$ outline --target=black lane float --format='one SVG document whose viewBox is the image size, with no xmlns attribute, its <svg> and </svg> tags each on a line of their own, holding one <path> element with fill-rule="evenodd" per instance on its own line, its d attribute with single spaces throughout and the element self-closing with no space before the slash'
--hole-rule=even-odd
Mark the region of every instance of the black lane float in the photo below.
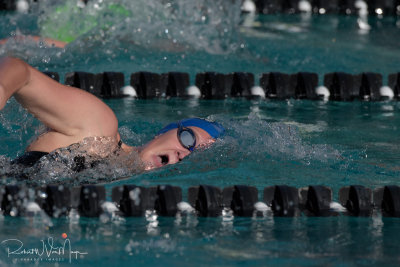
<svg viewBox="0 0 400 267">
<path fill-rule="evenodd" d="M 256 187 L 245 185 L 238 185 L 227 187 L 222 189 L 211 185 L 200 185 L 188 188 L 187 201 L 199 217 L 215 217 L 222 216 L 224 211 L 230 211 L 234 216 L 243 217 L 264 216 L 293 217 L 302 215 L 322 217 L 343 215 L 364 217 L 375 216 L 379 213 L 385 217 L 400 217 L 400 187 L 396 185 L 388 185 L 374 190 L 360 185 L 353 185 L 340 188 L 338 195 L 338 201 L 341 206 L 339 210 L 332 205 L 333 193 L 331 188 L 320 185 L 312 185 L 302 188 L 298 188 L 285 185 L 266 186 L 263 191 L 262 203 L 258 201 L 259 193 Z M 105 211 L 103 205 L 106 201 L 106 188 L 101 185 L 85 185 L 70 188 L 60 185 L 49 185 L 33 189 L 22 186 L 12 185 L 0 186 L 0 203 L 2 215 L 11 216 L 28 216 L 32 211 L 28 210 L 29 203 L 34 203 L 50 216 L 55 217 L 68 216 L 71 210 L 75 210 L 81 217 L 98 217 Z M 124 185 L 112 187 L 111 200 L 118 209 L 117 214 L 124 217 L 145 216 L 147 211 L 155 211 L 158 216 L 176 216 L 180 211 L 179 206 L 182 201 L 182 190 L 179 186 L 165 185 L 160 185 L 153 187 L 147 187 L 132 185 Z M 269 212 L 265 213 L 257 207 L 260 203 L 267 207 Z"/>
<path fill-rule="evenodd" d="M 318 14 L 332 14 L 353 15 L 357 15 L 361 8 L 359 4 L 357 6 L 357 0 L 284 0 L 254 0 L 257 13 L 266 14 L 286 13 L 289 14 L 304 12 L 312 12 Z M 400 15 L 400 2 L 396 0 L 389 1 L 383 0 L 364 0 L 365 8 L 369 15 L 385 16 Z M 301 7 L 305 5 L 307 6 L 307 8 Z"/>
<path fill-rule="evenodd" d="M 186 98 L 198 97 L 205 99 L 244 98 L 248 99 L 261 98 L 282 100 L 287 99 L 299 99 L 345 101 L 361 100 L 366 101 L 396 100 L 400 99 L 400 72 L 390 74 L 387 79 L 387 85 L 383 85 L 383 76 L 378 73 L 366 72 L 358 74 L 352 74 L 341 72 L 328 73 L 324 75 L 323 85 L 319 86 L 319 79 L 317 73 L 301 72 L 291 74 L 276 72 L 262 73 L 257 86 L 254 74 L 246 72 L 236 72 L 227 74 L 214 72 L 205 72 L 196 74 L 194 86 L 190 86 L 190 77 L 188 73 L 180 72 L 170 72 L 161 74 L 149 72 L 137 72 L 130 75 L 130 82 L 128 86 L 135 91 L 133 96 L 142 99 L 167 98 L 175 97 Z M 125 94 L 125 78 L 123 72 L 106 72 L 100 73 L 72 72 L 66 74 L 64 83 L 84 90 L 102 98 L 117 98 L 132 96 L 132 94 Z M 43 72 L 57 81 L 61 80 L 59 74 L 55 72 Z M 188 89 L 194 87 L 199 92 L 193 93 Z"/>
</svg>

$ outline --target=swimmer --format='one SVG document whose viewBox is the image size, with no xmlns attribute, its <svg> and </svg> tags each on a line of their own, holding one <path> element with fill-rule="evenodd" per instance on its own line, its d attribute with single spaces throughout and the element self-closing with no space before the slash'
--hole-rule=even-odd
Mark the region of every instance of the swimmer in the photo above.
<svg viewBox="0 0 400 267">
<path fill-rule="evenodd" d="M 101 31 L 104 32 L 108 31 L 114 24 L 132 16 L 131 12 L 121 4 L 110 1 L 95 9 L 96 12 L 86 10 L 87 0 L 79 0 L 77 1 L 61 1 L 54 5 L 50 5 L 46 11 L 40 15 L 38 21 L 39 35 L 24 35 L 18 34 L 12 37 L 5 38 L 0 40 L 0 45 L 3 45 L 10 41 L 16 43 L 29 41 L 38 43 L 42 42 L 51 47 L 63 48 L 70 43 L 89 32 L 95 30 L 97 32 Z M 109 22 L 105 17 L 112 18 Z"/>
<path fill-rule="evenodd" d="M 210 146 L 214 141 L 224 133 L 224 128 L 217 123 L 197 118 L 188 119 L 169 124 L 158 132 L 154 139 L 142 147 L 133 147 L 123 143 L 118 132 L 118 122 L 115 114 L 105 103 L 93 95 L 80 89 L 63 85 L 53 80 L 21 60 L 10 57 L 0 58 L 0 110 L 3 109 L 8 99 L 12 96 L 25 108 L 50 129 L 40 136 L 27 147 L 27 156 L 32 155 L 35 160 L 53 151 L 81 142 L 86 138 L 94 137 L 112 140 L 113 149 L 120 149 L 125 152 L 137 151 L 145 169 L 148 170 L 179 162 L 198 148 Z M 95 147 L 91 153 L 104 154 L 104 147 Z"/>
<path fill-rule="evenodd" d="M 67 44 L 67 42 L 64 42 L 59 40 L 48 38 L 44 38 L 39 36 L 27 35 L 17 35 L 17 36 L 9 38 L 1 39 L 0 41 L 0 45 L 4 45 L 5 44 L 11 40 L 18 43 L 19 42 L 33 41 L 37 43 L 42 42 L 43 42 L 49 46 L 53 47 L 64 48 Z"/>
</svg>

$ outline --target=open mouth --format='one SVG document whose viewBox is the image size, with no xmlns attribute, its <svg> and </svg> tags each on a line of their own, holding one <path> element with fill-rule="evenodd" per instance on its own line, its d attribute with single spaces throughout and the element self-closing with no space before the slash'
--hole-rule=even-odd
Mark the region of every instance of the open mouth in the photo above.
<svg viewBox="0 0 400 267">
<path fill-rule="evenodd" d="M 161 165 L 163 166 L 168 164 L 169 160 L 169 159 L 168 155 L 161 155 L 159 156 L 161 160 Z"/>
</svg>

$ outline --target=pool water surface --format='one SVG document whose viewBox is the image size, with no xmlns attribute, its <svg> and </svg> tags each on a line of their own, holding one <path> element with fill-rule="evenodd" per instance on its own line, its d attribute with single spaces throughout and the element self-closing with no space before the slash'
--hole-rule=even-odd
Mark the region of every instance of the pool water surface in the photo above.
<svg viewBox="0 0 400 267">
<path fill-rule="evenodd" d="M 264 187 L 284 184 L 299 188 L 311 185 L 325 185 L 333 189 L 333 201 L 338 201 L 338 192 L 341 187 L 358 184 L 373 188 L 399 184 L 400 104 L 396 101 L 369 102 L 365 101 L 340 102 L 336 101 L 286 100 L 231 98 L 220 100 L 165 98 L 146 100 L 129 98 L 103 99 L 113 110 L 118 118 L 121 137 L 128 144 L 138 146 L 145 144 L 167 123 L 189 117 L 201 117 L 219 121 L 226 129 L 226 134 L 209 149 L 195 152 L 178 164 L 147 172 L 129 174 L 124 176 L 102 175 L 88 177 L 89 173 L 68 175 L 51 168 L 39 173 L 32 171 L 40 184 L 58 183 L 68 187 L 92 182 L 105 185 L 109 201 L 112 187 L 125 184 L 134 184 L 149 187 L 167 183 L 181 187 L 184 201 L 189 187 L 206 184 L 222 188 L 238 184 L 256 186 L 261 201 Z M 119 1 L 132 15 L 128 17 L 116 16 L 111 12 L 93 28 L 62 49 L 27 40 L 19 42 L 11 41 L 0 47 L 0 55 L 15 55 L 43 71 L 56 71 L 62 76 L 73 71 L 101 72 L 108 71 L 123 71 L 127 85 L 131 73 L 139 71 L 165 72 L 180 71 L 189 73 L 193 85 L 197 73 L 207 71 L 226 73 L 237 71 L 252 72 L 257 80 L 262 73 L 273 72 L 295 73 L 302 71 L 316 72 L 322 85 L 324 74 L 337 71 L 350 73 L 377 72 L 383 75 L 383 83 L 387 85 L 387 75 L 400 72 L 399 19 L 393 16 L 367 18 L 372 30 L 360 31 L 356 16 L 296 14 L 292 15 L 244 15 L 240 13 L 240 1 L 197 1 L 197 5 L 181 0 L 169 4 L 157 1 Z M 400 226 L 398 218 L 385 218 L 378 213 L 366 218 L 349 216 L 280 218 L 272 216 L 245 218 L 226 216 L 207 218 L 181 214 L 171 218 L 151 214 L 138 218 L 125 218 L 106 213 L 97 218 L 79 218 L 75 213 L 66 218 L 50 218 L 42 214 L 24 217 L 4 216 L 0 218 L 0 242 L 4 241 L 0 250 L 0 266 L 36 265 L 55 266 L 70 264 L 85 266 L 108 266 L 116 263 L 121 266 L 272 266 L 347 266 L 380 265 L 395 266 L 399 264 L 397 235 Z M 11 159 L 22 154 L 27 144 L 43 130 L 43 126 L 11 99 L 0 115 L 0 144 L 2 152 L 0 157 L 2 184 L 26 183 L 9 175 Z M 43 5 L 34 7 L 28 14 L 5 12 L 0 15 L 0 36 L 4 38 L 19 34 L 42 34 L 42 23 L 58 2 L 40 1 Z M 63 246 L 68 239 L 72 248 L 61 255 L 9 254 L 6 247 L 21 244 L 10 238 L 19 240 L 27 250 L 36 251 Z M 112 2 L 92 0 L 85 9 L 88 14 L 94 14 Z M 68 22 L 79 27 L 79 13 Z"/>
</svg>

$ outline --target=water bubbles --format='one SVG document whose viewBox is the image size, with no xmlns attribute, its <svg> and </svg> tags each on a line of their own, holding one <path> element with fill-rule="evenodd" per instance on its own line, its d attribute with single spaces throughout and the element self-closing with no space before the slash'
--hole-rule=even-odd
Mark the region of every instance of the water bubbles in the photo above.
<svg viewBox="0 0 400 267">
<path fill-rule="evenodd" d="M 27 13 L 29 9 L 29 3 L 25 0 L 18 0 L 16 4 L 16 8 L 18 12 L 25 13 Z"/>
<path fill-rule="evenodd" d="M 190 96 L 197 97 L 198 99 L 201 95 L 201 92 L 199 88 L 197 86 L 193 85 L 191 86 L 190 86 L 185 90 L 187 90 L 187 94 Z"/>
<path fill-rule="evenodd" d="M 184 213 L 193 213 L 195 210 L 194 209 L 189 203 L 185 202 L 179 202 L 177 205 L 179 211 L 183 212 Z"/>
<path fill-rule="evenodd" d="M 149 211 L 151 210 L 147 210 L 145 213 L 145 217 L 148 222 L 147 227 L 147 233 L 151 235 L 158 235 L 160 230 L 158 227 L 158 218 L 157 214 L 155 210 Z"/>
<path fill-rule="evenodd" d="M 37 203 L 33 202 L 28 202 L 28 204 L 26 206 L 26 210 L 27 212 L 36 213 L 41 211 L 41 209 Z"/>
<path fill-rule="evenodd" d="M 45 193 L 47 192 L 40 191 L 39 193 L 39 197 L 44 199 L 48 197 L 49 196 Z"/>
<path fill-rule="evenodd" d="M 76 3 L 79 8 L 85 8 L 85 4 L 84 1 L 77 1 L 77 3 Z"/>
<path fill-rule="evenodd" d="M 141 201 L 140 197 L 141 191 L 139 187 L 137 187 L 135 188 L 129 192 L 129 196 L 130 198 L 134 203 L 134 205 L 139 206 Z"/>
<path fill-rule="evenodd" d="M 346 208 L 342 206 L 342 205 L 337 202 L 331 202 L 330 204 L 330 208 L 335 211 L 338 212 L 346 212 Z"/>
<path fill-rule="evenodd" d="M 271 208 L 264 203 L 262 202 L 257 202 L 254 204 L 254 208 L 258 211 L 263 212 L 271 211 Z"/>
<path fill-rule="evenodd" d="M 254 96 L 258 96 L 262 98 L 265 98 L 265 93 L 263 89 L 264 88 L 262 88 L 259 86 L 253 86 L 251 89 L 251 95 Z"/>
<path fill-rule="evenodd" d="M 243 3 L 241 7 L 241 9 L 243 12 L 247 12 L 253 14 L 256 12 L 256 6 L 253 1 L 249 0 L 244 0 L 246 1 L 242 1 Z"/>
<path fill-rule="evenodd" d="M 101 215 L 100 213 L 99 219 L 101 223 L 106 223 L 110 221 L 110 216 L 104 213 L 102 213 Z"/>
<path fill-rule="evenodd" d="M 137 97 L 137 93 L 135 89 L 131 86 L 128 85 L 121 88 L 121 93 L 124 95 L 133 97 Z"/>
<path fill-rule="evenodd" d="M 330 94 L 330 93 L 329 89 L 324 86 L 320 86 L 315 89 L 317 95 L 323 99 L 325 101 L 329 100 Z"/>
<path fill-rule="evenodd" d="M 377 8 L 376 10 L 375 8 L 375 13 L 378 15 L 382 15 L 383 14 L 383 10 L 381 8 Z"/>
<path fill-rule="evenodd" d="M 78 224 L 79 222 L 80 216 L 77 210 L 75 209 L 71 209 L 68 216 L 69 220 L 71 224 Z"/>
<path fill-rule="evenodd" d="M 222 211 L 222 221 L 225 222 L 233 222 L 234 218 L 233 211 L 229 208 L 224 208 Z"/>
<path fill-rule="evenodd" d="M 45 48 L 46 46 L 45 42 L 42 40 L 41 39 L 38 43 L 39 48 Z"/>
<path fill-rule="evenodd" d="M 14 217 L 18 215 L 18 209 L 16 207 L 12 207 L 9 214 L 10 214 L 10 216 Z"/>
<path fill-rule="evenodd" d="M 392 89 L 390 87 L 386 86 L 382 86 L 379 90 L 379 94 L 380 93 L 382 97 L 389 99 L 387 100 L 392 100 L 394 97 L 394 93 Z"/>
<path fill-rule="evenodd" d="M 51 56 L 43 56 L 41 62 L 46 64 L 50 63 L 51 58 L 49 57 Z"/>
</svg>

